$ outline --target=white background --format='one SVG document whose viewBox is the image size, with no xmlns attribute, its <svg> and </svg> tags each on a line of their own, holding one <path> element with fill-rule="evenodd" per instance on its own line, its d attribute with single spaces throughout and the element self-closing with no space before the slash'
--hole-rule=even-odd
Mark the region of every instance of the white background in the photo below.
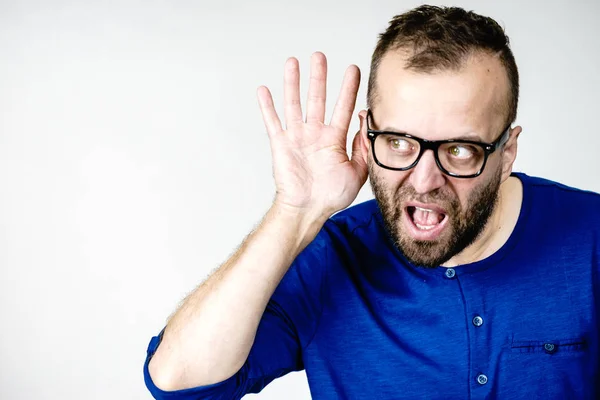
<svg viewBox="0 0 600 400">
<path fill-rule="evenodd" d="M 148 340 L 158 333 L 181 299 L 227 257 L 267 210 L 273 195 L 269 146 L 255 96 L 256 87 L 264 83 L 272 89 L 277 104 L 281 106 L 283 64 L 289 55 L 300 58 L 304 94 L 310 54 L 318 49 L 328 55 L 330 71 L 329 90 L 331 111 L 346 65 L 357 64 L 364 74 L 357 107 L 364 108 L 369 62 L 377 37 L 391 17 L 419 4 L 413 1 L 199 1 L 0 1 L 0 399 L 150 399 L 141 375 Z M 516 170 L 600 192 L 600 44 L 600 1 L 512 1 L 465 1 L 453 3 L 496 18 L 508 31 L 520 71 L 522 87 L 518 122 L 522 127 Z M 304 373 L 294 373 L 271 384 L 258 399 L 305 399 L 310 397 Z M 366 185 L 357 201 L 372 197 Z M 350 130 L 357 131 L 356 117 Z"/>
</svg>

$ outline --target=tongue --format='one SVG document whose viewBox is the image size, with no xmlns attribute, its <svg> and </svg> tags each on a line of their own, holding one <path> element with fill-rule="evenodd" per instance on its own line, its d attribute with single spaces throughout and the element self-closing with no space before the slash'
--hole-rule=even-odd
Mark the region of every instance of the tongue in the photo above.
<svg viewBox="0 0 600 400">
<path fill-rule="evenodd" d="M 424 225 L 428 226 L 435 225 L 439 224 L 442 218 L 441 214 L 434 211 L 429 212 L 416 209 L 413 215 L 414 222 L 420 225 Z"/>
</svg>

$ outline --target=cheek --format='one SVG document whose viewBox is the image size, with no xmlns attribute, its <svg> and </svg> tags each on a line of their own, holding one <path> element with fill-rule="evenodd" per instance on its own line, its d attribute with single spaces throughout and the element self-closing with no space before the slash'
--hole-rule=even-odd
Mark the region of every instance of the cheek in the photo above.
<svg viewBox="0 0 600 400">
<path fill-rule="evenodd" d="M 396 171 L 384 170 L 385 172 L 379 174 L 387 189 L 392 193 L 394 197 L 397 197 L 403 193 L 409 192 L 410 193 L 414 191 L 410 190 L 406 191 L 407 185 L 411 185 L 408 180 L 409 172 Z"/>
<path fill-rule="evenodd" d="M 502 166 L 507 160 L 507 156 L 506 152 L 502 149 L 497 149 L 496 151 L 488 156 L 482 175 L 490 177 L 494 176 L 497 172 L 502 170 Z"/>
<path fill-rule="evenodd" d="M 397 193 L 405 182 L 408 175 L 408 172 L 390 170 L 380 167 L 373 161 L 372 157 L 369 157 L 368 162 L 368 170 L 371 181 L 375 182 L 379 188 L 384 190 L 389 193 Z"/>
<path fill-rule="evenodd" d="M 487 165 L 485 170 L 479 177 L 471 179 L 465 179 L 464 182 L 456 182 L 453 189 L 460 203 L 461 209 L 461 213 L 465 213 L 478 199 L 485 190 L 488 187 L 493 184 L 499 167 L 495 165 L 491 168 L 487 169 L 493 165 Z"/>
<path fill-rule="evenodd" d="M 465 210 L 468 209 L 470 197 L 470 193 L 480 184 L 473 179 L 462 179 L 452 178 L 447 180 L 447 189 L 450 194 L 459 202 L 460 210 L 459 212 L 464 213 Z M 479 177 L 474 179 L 482 178 L 482 176 Z"/>
</svg>

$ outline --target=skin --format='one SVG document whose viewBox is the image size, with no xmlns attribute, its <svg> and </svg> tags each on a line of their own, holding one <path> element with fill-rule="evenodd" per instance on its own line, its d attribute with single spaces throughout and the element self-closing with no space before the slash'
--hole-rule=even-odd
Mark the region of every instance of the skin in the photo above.
<svg viewBox="0 0 600 400">
<path fill-rule="evenodd" d="M 327 62 L 324 54 L 317 52 L 311 57 L 311 76 L 305 115 L 300 106 L 298 59 L 288 58 L 284 70 L 284 125 L 277 114 L 270 91 L 262 86 L 257 90 L 258 99 L 271 147 L 276 193 L 272 206 L 257 227 L 240 245 L 237 251 L 204 282 L 198 285 L 184 300 L 167 322 L 161 342 L 149 364 L 150 376 L 159 388 L 169 391 L 221 382 L 239 371 L 249 355 L 264 310 L 275 289 L 295 258 L 315 237 L 331 214 L 350 206 L 367 179 L 369 161 L 372 157 L 366 135 L 365 110 L 360 111 L 361 129 L 354 137 L 350 158 L 346 148 L 349 124 L 353 114 L 361 73 L 354 64 L 347 69 L 331 120 L 327 125 L 325 119 Z M 403 70 L 401 58 L 385 59 L 380 71 L 380 98 L 374 113 L 378 123 L 405 130 L 427 139 L 443 139 L 475 131 L 487 142 L 501 130 L 501 117 L 492 112 L 506 82 L 498 67 L 497 60 L 489 60 L 466 68 L 465 73 L 415 74 Z M 457 180 L 442 175 L 435 165 L 431 153 L 425 154 L 416 168 L 404 173 L 373 169 L 373 175 L 391 194 L 409 185 L 424 196 L 438 189 L 455 196 L 463 207 L 467 206 L 469 194 L 489 183 L 495 171 L 500 171 L 499 202 L 479 240 L 444 264 L 462 263 L 485 257 L 501 246 L 512 231 L 520 206 L 521 190 L 519 181 L 509 178 L 516 152 L 516 140 L 521 128 L 511 130 L 511 138 L 503 152 L 491 157 L 483 175 L 473 180 Z"/>
<path fill-rule="evenodd" d="M 191 292 L 167 322 L 161 342 L 148 366 L 150 375 L 157 387 L 169 391 L 221 382 L 236 373 L 246 361 L 266 306 L 275 289 L 295 258 L 315 237 L 327 219 L 334 213 L 350 205 L 367 179 L 367 167 L 359 133 L 354 138 L 351 158 L 347 155 L 346 141 L 360 80 L 360 70 L 352 64 L 346 71 L 341 89 L 329 125 L 324 122 L 326 96 L 327 63 L 323 53 L 315 53 L 311 59 L 311 76 L 305 115 L 300 106 L 299 73 L 298 59 L 288 58 L 284 68 L 284 125 L 276 112 L 270 91 L 264 86 L 258 88 L 257 95 L 271 147 L 276 193 L 273 203 L 259 225 L 240 245 L 237 251 L 205 281 Z"/>
<path fill-rule="evenodd" d="M 417 264 L 431 263 L 431 267 L 441 264 L 448 267 L 474 262 L 487 257 L 497 251 L 508 238 L 518 218 L 522 196 L 522 189 L 519 179 L 510 176 L 517 153 L 517 139 L 522 129 L 519 125 L 510 130 L 510 139 L 503 148 L 491 154 L 482 174 L 475 178 L 464 179 L 451 177 L 442 173 L 437 166 L 432 151 L 425 152 L 416 167 L 407 171 L 390 171 L 374 164 L 370 143 L 366 135 L 365 110 L 360 112 L 362 144 L 377 201 L 390 211 L 385 221 L 397 235 L 393 238 L 409 259 Z M 497 58 L 488 54 L 475 54 L 469 57 L 460 71 L 440 71 L 425 74 L 404 69 L 406 53 L 397 51 L 388 53 L 381 62 L 377 78 L 377 99 L 372 109 L 376 129 L 406 132 L 424 139 L 435 140 L 461 138 L 490 143 L 496 140 L 505 127 L 507 110 L 502 107 L 508 95 L 509 83 L 505 70 Z M 434 203 L 449 210 L 449 222 L 437 243 L 416 243 L 399 216 L 404 212 L 406 202 L 417 199 L 426 203 Z M 487 203 L 490 212 L 481 223 L 481 230 L 466 248 L 458 248 L 448 253 L 447 245 L 457 234 L 459 224 L 467 225 L 474 219 L 467 217 L 478 200 L 480 208 Z"/>
</svg>

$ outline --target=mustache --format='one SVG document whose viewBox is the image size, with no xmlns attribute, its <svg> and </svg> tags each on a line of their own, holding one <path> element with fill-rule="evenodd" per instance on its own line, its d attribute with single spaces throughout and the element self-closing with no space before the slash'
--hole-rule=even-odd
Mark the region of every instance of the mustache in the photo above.
<svg viewBox="0 0 600 400">
<path fill-rule="evenodd" d="M 436 204 L 448 211 L 456 211 L 460 208 L 459 201 L 456 196 L 448 192 L 445 192 L 438 189 L 424 194 L 419 194 L 411 185 L 404 185 L 399 188 L 394 197 L 397 203 L 405 203 L 410 201 L 414 201 L 426 204 Z"/>
</svg>

